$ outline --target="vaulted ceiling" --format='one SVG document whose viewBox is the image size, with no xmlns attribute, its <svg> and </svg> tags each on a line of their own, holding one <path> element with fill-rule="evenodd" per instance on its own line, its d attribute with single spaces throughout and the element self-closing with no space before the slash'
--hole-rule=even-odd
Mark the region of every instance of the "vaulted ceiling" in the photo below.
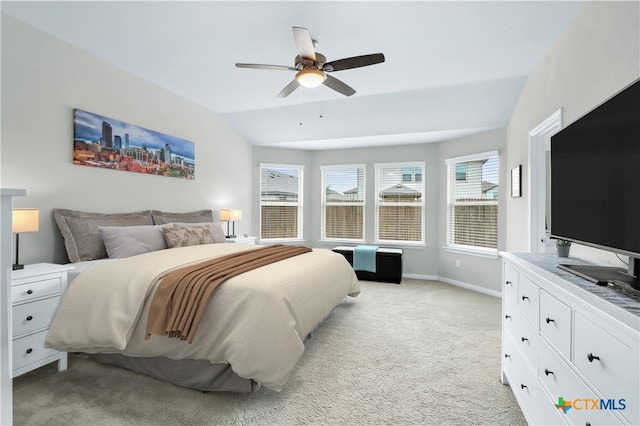
<svg viewBox="0 0 640 426">
<path fill-rule="evenodd" d="M 525 80 L 584 5 L 581 1 L 280 1 L 208 1 L 20 2 L 2 1 L 2 11 L 219 114 L 251 144 L 313 150 L 440 141 L 506 126 Z M 234 67 L 237 62 L 293 66 L 297 52 L 292 33 L 293 25 L 307 28 L 328 61 L 378 52 L 385 53 L 385 63 L 331 73 L 357 91 L 349 98 L 327 87 L 300 88 L 284 99 L 275 97 L 296 75 L 293 71 L 244 69 Z"/>
</svg>

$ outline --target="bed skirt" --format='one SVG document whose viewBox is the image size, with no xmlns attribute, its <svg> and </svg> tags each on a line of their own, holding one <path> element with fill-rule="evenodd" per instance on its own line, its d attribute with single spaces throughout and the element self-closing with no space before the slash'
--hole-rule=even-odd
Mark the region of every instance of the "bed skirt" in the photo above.
<svg viewBox="0 0 640 426">
<path fill-rule="evenodd" d="M 241 392 L 246 393 L 257 391 L 261 386 L 253 380 L 240 377 L 232 370 L 230 365 L 225 363 L 212 363 L 207 360 L 195 360 L 191 359 L 181 360 L 176 360 L 165 357 L 132 357 L 119 354 L 82 354 L 98 362 L 117 366 L 153 377 L 170 383 L 189 388 L 204 391 Z"/>
</svg>

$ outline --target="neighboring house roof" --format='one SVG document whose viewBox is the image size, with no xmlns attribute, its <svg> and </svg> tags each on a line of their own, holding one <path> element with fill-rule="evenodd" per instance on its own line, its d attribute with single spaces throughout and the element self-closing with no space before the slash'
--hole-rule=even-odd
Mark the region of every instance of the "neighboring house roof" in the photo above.
<svg viewBox="0 0 640 426">
<path fill-rule="evenodd" d="M 420 198 L 422 194 L 418 191 L 401 184 L 397 184 L 380 192 L 380 195 L 384 198 L 390 197 L 411 198 Z"/>
<path fill-rule="evenodd" d="M 498 185 L 498 184 L 492 182 L 484 181 L 483 181 L 481 185 L 482 189 L 482 192 L 485 193 L 499 186 Z"/>
<path fill-rule="evenodd" d="M 348 190 L 344 192 L 345 195 L 352 194 L 357 194 L 358 192 L 358 187 L 355 187 L 355 188 Z"/>
<path fill-rule="evenodd" d="M 261 192 L 261 196 L 297 197 L 298 191 L 298 178 L 294 176 L 274 170 L 265 169 L 262 173 L 262 178 L 268 180 L 265 182 L 266 189 Z"/>
<path fill-rule="evenodd" d="M 330 188 L 328 188 L 327 191 L 326 197 L 327 201 L 343 201 L 348 199 L 345 195 L 341 193 Z"/>
</svg>

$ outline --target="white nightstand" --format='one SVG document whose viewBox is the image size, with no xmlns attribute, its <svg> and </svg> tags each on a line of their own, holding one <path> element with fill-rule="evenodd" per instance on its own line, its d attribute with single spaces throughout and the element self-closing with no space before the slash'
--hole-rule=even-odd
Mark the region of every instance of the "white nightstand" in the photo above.
<svg viewBox="0 0 640 426">
<path fill-rule="evenodd" d="M 229 243 L 246 243 L 255 244 L 256 242 L 256 237 L 248 236 L 246 237 L 242 236 L 238 236 L 233 238 L 228 238 L 225 240 Z"/>
<path fill-rule="evenodd" d="M 44 348 L 43 344 L 50 325 L 58 306 L 67 286 L 67 271 L 74 269 L 73 266 L 44 263 L 25 265 L 24 269 L 12 271 L 12 283 L 12 378 L 54 361 L 58 361 L 58 370 L 62 371 L 67 369 L 67 353 Z"/>
</svg>

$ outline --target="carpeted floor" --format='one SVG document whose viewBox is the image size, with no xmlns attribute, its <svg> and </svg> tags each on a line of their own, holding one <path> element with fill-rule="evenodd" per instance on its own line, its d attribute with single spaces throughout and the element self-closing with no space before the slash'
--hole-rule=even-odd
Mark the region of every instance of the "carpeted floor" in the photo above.
<svg viewBox="0 0 640 426">
<path fill-rule="evenodd" d="M 342 303 L 306 343 L 306 351 L 284 390 L 278 393 L 263 388 L 252 394 L 205 393 L 175 386 L 142 375 L 70 355 L 68 372 L 58 373 L 54 363 L 14 379 L 14 425 L 394 425 L 442 425 L 449 424 L 526 425 L 510 388 L 500 383 L 501 299 L 433 281 L 405 280 L 399 285 L 362 281 L 363 292 L 359 297 Z"/>
</svg>

